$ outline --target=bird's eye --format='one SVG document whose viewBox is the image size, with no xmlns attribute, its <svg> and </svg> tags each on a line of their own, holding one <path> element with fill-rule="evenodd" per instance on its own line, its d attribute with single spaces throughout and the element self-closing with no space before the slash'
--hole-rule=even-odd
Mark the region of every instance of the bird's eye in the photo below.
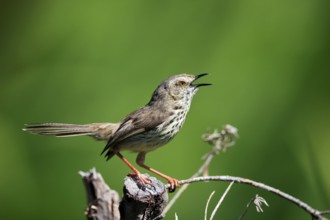
<svg viewBox="0 0 330 220">
<path fill-rule="evenodd" d="M 182 86 L 186 85 L 186 82 L 184 81 L 180 81 L 175 84 L 178 86 Z"/>
</svg>

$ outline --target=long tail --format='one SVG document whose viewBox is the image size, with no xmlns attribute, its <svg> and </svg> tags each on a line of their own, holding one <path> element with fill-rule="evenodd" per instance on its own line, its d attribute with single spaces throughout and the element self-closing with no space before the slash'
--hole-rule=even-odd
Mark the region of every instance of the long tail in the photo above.
<svg viewBox="0 0 330 220">
<path fill-rule="evenodd" d="M 108 140 L 113 132 L 117 130 L 119 124 L 113 123 L 104 123 L 82 124 L 74 124 L 52 123 L 42 123 L 38 124 L 26 124 L 22 131 L 27 131 L 33 134 L 43 135 L 48 136 L 65 137 L 80 136 L 90 136 L 98 140 Z"/>
</svg>

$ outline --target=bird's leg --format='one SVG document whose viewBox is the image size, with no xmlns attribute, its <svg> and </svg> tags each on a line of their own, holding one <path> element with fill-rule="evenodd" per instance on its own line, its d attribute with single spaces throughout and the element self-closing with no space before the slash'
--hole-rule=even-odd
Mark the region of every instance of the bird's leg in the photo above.
<svg viewBox="0 0 330 220">
<path fill-rule="evenodd" d="M 138 170 L 121 154 L 122 153 L 116 152 L 115 153 L 128 167 L 132 170 L 134 174 L 131 175 L 135 175 L 143 184 L 151 184 L 151 183 L 148 179 L 144 178 Z"/>
<path fill-rule="evenodd" d="M 137 155 L 136 162 L 137 164 L 142 167 L 148 170 L 149 171 L 154 173 L 167 180 L 170 185 L 170 192 L 174 192 L 177 186 L 178 188 L 179 184 L 178 180 L 177 180 L 162 173 L 144 164 L 145 158 L 146 153 L 142 152 L 141 152 Z"/>
</svg>

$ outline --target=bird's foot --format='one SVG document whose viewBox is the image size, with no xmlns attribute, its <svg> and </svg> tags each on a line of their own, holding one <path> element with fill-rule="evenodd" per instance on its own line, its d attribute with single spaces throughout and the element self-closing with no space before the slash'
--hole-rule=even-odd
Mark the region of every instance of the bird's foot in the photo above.
<svg viewBox="0 0 330 220">
<path fill-rule="evenodd" d="M 174 192 L 179 185 L 180 187 L 179 181 L 177 179 L 171 178 L 166 178 L 168 182 L 170 185 L 169 192 Z"/>
<path fill-rule="evenodd" d="M 129 174 L 129 176 L 133 176 L 139 180 L 143 185 L 148 184 L 148 185 L 152 185 L 151 181 L 147 178 L 145 177 L 140 173 L 135 173 L 133 174 Z"/>
</svg>

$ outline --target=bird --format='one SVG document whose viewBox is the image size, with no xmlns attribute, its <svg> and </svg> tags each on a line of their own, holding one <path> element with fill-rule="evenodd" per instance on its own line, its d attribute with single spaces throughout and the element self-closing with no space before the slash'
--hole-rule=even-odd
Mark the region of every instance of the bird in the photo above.
<svg viewBox="0 0 330 220">
<path fill-rule="evenodd" d="M 184 73 L 171 76 L 160 83 L 153 93 L 150 100 L 147 104 L 127 115 L 124 119 L 117 123 L 102 123 L 80 124 L 50 123 L 39 123 L 25 124 L 23 130 L 34 134 L 40 135 L 61 137 L 84 136 L 89 136 L 98 140 L 102 140 L 107 142 L 101 154 L 105 154 L 106 160 L 110 159 L 116 155 L 133 171 L 133 175 L 143 184 L 150 184 L 148 178 L 142 176 L 140 172 L 120 153 L 124 150 L 128 150 L 137 153 L 136 163 L 141 167 L 165 179 L 170 185 L 170 191 L 174 191 L 179 185 L 179 181 L 156 170 L 144 164 L 146 154 L 168 143 L 178 132 L 182 127 L 194 96 L 200 87 L 212 85 L 208 83 L 193 83 L 198 79 L 209 74 L 207 73 L 196 75 Z"/>
</svg>

